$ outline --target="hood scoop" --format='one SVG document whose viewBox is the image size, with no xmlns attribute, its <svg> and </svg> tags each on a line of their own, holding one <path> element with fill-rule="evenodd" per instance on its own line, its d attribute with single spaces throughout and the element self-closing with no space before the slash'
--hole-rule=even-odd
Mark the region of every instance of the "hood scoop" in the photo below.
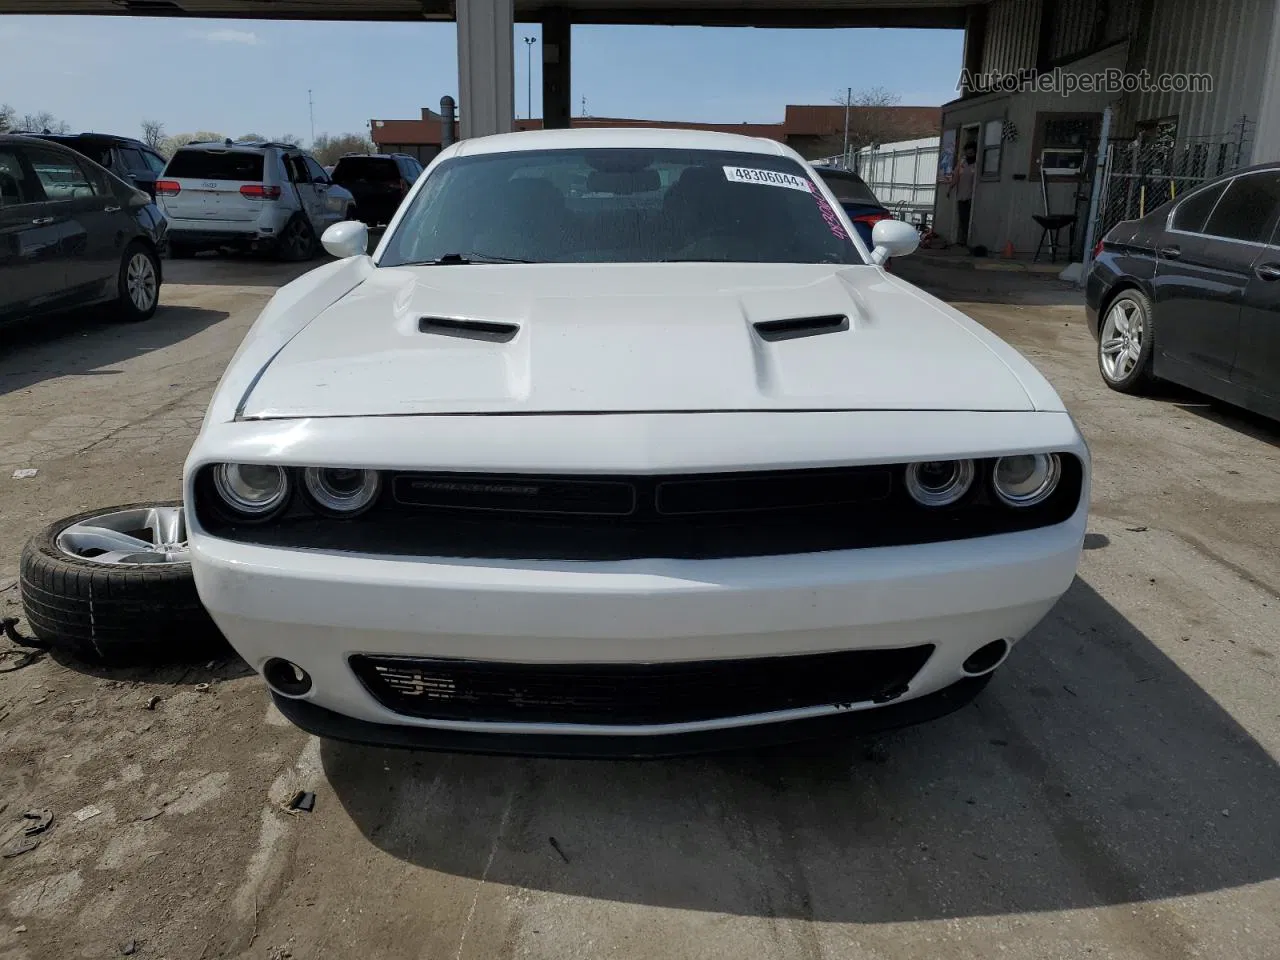
<svg viewBox="0 0 1280 960">
<path fill-rule="evenodd" d="M 511 341 L 519 331 L 519 325 L 514 323 L 481 321 L 468 319 L 440 317 L 421 317 L 418 326 L 419 332 L 457 338 L 489 342 L 504 343 Z"/>
<path fill-rule="evenodd" d="M 753 327 L 759 336 L 765 341 L 772 342 L 846 331 L 850 328 L 849 318 L 844 315 L 829 315 L 825 316 L 806 317 L 756 322 Z"/>
</svg>

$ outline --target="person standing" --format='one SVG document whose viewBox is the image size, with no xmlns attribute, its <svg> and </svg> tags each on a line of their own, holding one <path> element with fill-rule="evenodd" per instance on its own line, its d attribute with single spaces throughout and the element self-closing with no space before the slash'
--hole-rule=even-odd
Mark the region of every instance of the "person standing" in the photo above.
<svg viewBox="0 0 1280 960">
<path fill-rule="evenodd" d="M 955 192 L 957 202 L 958 243 L 967 247 L 971 212 L 976 176 L 976 165 L 977 153 L 976 144 L 970 142 L 964 146 L 962 159 L 953 172 L 947 193 L 948 199 Z"/>
</svg>

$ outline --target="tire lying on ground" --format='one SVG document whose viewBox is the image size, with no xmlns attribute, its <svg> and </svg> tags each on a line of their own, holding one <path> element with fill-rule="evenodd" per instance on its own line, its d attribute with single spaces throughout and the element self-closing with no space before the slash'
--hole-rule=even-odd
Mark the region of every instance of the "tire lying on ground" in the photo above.
<svg viewBox="0 0 1280 960">
<path fill-rule="evenodd" d="M 22 551 L 20 563 L 20 594 L 29 629 L 40 642 L 89 662 L 116 665 L 177 663 L 226 656 L 231 650 L 199 600 L 186 550 L 186 533 L 180 502 L 134 504 L 90 511 L 59 520 L 31 538 Z"/>
</svg>

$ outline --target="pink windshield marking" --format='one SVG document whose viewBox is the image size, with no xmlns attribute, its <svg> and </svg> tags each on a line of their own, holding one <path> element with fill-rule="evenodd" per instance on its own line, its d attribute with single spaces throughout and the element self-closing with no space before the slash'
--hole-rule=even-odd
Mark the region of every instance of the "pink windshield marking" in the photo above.
<svg viewBox="0 0 1280 960">
<path fill-rule="evenodd" d="M 816 185 L 810 180 L 809 188 L 817 204 L 821 215 L 835 237 L 842 240 L 847 240 L 848 236 L 835 212 L 825 198 L 820 194 Z"/>
</svg>

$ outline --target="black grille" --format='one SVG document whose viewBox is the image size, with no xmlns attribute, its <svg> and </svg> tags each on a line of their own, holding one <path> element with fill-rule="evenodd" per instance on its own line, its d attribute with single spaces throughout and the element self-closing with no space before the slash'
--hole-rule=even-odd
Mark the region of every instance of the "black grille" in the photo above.
<svg viewBox="0 0 1280 960">
<path fill-rule="evenodd" d="M 523 664 L 467 660 L 358 655 L 349 658 L 352 669 L 379 703 L 396 713 L 423 718 L 499 722 L 635 725 L 690 722 L 815 706 L 887 701 L 900 695 L 933 651 L 932 644 L 899 649 L 848 651 L 813 655 L 672 663 L 584 664 Z"/>
</svg>

